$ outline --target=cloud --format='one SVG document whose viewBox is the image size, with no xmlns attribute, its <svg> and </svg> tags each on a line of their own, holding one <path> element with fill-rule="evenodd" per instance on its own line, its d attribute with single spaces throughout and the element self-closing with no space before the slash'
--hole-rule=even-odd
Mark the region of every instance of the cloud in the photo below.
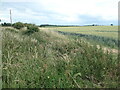
<svg viewBox="0 0 120 90">
<path fill-rule="evenodd" d="M 0 0 L 3 2 L 34 2 L 34 0 Z M 36 1 L 37 1 L 38 0 L 36 0 Z"/>
<path fill-rule="evenodd" d="M 60 1 L 56 0 L 46 0 L 42 1 L 40 0 L 39 4 L 40 3 L 42 3 L 42 4 L 45 8 L 46 9 L 50 11 L 52 11 L 63 14 L 64 15 L 72 16 L 73 14 L 73 16 L 76 15 L 85 15 L 96 16 L 100 16 L 104 19 L 108 20 L 117 19 L 117 15 L 118 11 L 117 8 L 118 0 L 114 1 L 115 0 L 58 0 Z"/>
<path fill-rule="evenodd" d="M 8 20 L 6 19 L 10 17 L 9 16 L 8 13 L 10 8 L 12 9 L 13 17 L 14 17 L 14 21 L 20 21 L 18 20 L 25 21 L 36 23 L 49 23 L 60 24 L 64 23 L 69 24 L 83 23 L 85 20 L 85 24 L 87 20 L 90 21 L 92 21 L 93 18 L 95 18 L 97 23 L 102 20 L 104 22 L 113 22 L 118 20 L 118 0 L 114 1 L 116 0 L 30 0 L 32 1 L 24 0 L 4 0 L 3 3 L 4 8 L 3 6 L 2 12 L 5 14 L 0 14 L 1 18 L 4 18 L 4 20 Z M 29 3 L 24 3 L 27 2 Z M 81 17 L 84 16 L 86 17 Z"/>
</svg>

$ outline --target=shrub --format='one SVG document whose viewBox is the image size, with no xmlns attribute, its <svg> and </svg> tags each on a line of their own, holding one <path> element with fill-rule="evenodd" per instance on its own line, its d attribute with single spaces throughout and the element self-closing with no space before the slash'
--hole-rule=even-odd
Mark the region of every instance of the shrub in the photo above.
<svg viewBox="0 0 120 90">
<path fill-rule="evenodd" d="M 24 24 L 20 22 L 16 22 L 18 23 L 14 23 L 13 26 L 14 28 L 19 29 L 23 28 L 24 26 Z"/>
<path fill-rule="evenodd" d="M 39 29 L 36 25 L 32 24 L 28 24 L 30 25 L 27 25 L 27 32 L 26 30 L 24 34 L 30 35 L 31 34 L 35 32 L 38 32 L 39 30 Z"/>
</svg>

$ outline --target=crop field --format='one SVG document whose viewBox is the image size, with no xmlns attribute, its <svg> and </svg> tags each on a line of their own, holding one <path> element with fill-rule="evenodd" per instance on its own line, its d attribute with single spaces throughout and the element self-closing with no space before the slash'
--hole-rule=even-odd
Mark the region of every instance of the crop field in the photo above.
<svg viewBox="0 0 120 90">
<path fill-rule="evenodd" d="M 89 41 L 95 44 L 97 44 L 108 47 L 112 48 L 116 48 L 117 50 L 118 44 L 118 26 L 81 26 L 77 27 L 45 27 L 46 29 L 54 31 L 57 31 L 61 33 L 66 35 L 69 34 L 75 36 L 79 36 L 81 39 L 81 37 L 85 38 Z"/>
<path fill-rule="evenodd" d="M 40 30 L 31 34 L 27 34 L 23 32 L 27 31 L 25 29 L 21 30 L 20 30 L 13 28 L 6 28 L 2 27 L 2 61 L 3 65 L 2 80 L 3 78 L 2 87 L 5 88 L 116 88 L 120 87 L 120 60 L 117 59 L 119 58 L 117 54 L 118 53 L 114 53 L 111 51 L 104 50 L 101 46 L 99 47 L 95 45 L 91 45 L 91 43 L 89 43 L 83 38 L 74 37 L 66 35 L 61 34 L 55 31 L 59 30 L 62 31 L 82 33 L 84 34 L 88 32 L 83 32 L 87 27 L 75 27 L 73 31 L 73 27 L 44 28 L 40 28 Z M 117 28 L 113 26 L 112 29 L 108 31 L 113 31 L 114 28 L 115 32 Z M 83 28 L 85 29 L 80 32 L 79 28 Z M 90 28 L 96 28 L 97 31 L 99 28 L 93 27 Z M 106 37 L 111 37 L 107 35 L 106 33 Z M 113 38 L 118 38 L 115 36 L 113 36 Z M 103 31 L 107 31 L 105 28 Z M 91 29 L 89 28 L 89 30 L 93 30 Z"/>
<path fill-rule="evenodd" d="M 46 29 L 57 31 L 69 32 L 74 33 L 78 33 L 82 34 L 93 35 L 107 37 L 115 39 L 119 38 L 118 37 L 118 26 L 81 26 L 77 27 L 50 27 Z"/>
<path fill-rule="evenodd" d="M 117 0 L 56 0 L 1 0 L 0 17 L 0 90 L 15 89 L 46 89 L 64 89 L 78 89 L 82 90 L 89 89 L 93 90 L 102 89 L 120 89 L 120 35 L 120 2 Z"/>
</svg>

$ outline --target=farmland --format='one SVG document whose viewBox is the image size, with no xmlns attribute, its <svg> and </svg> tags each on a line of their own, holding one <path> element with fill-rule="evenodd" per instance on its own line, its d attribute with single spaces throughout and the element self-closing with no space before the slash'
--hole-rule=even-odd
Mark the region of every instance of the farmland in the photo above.
<svg viewBox="0 0 120 90">
<path fill-rule="evenodd" d="M 97 45 L 97 44 L 108 47 L 112 48 L 116 48 L 117 50 L 118 44 L 118 26 L 81 26 L 77 27 L 48 27 L 50 28 L 46 27 L 46 29 L 54 31 L 57 31 L 64 34 L 70 34 L 74 36 L 77 35 L 75 36 L 79 36 L 85 38 L 89 41 Z"/>
<path fill-rule="evenodd" d="M 104 52 L 102 46 L 98 48 L 94 43 L 92 46 L 92 42 L 87 43 L 89 42 L 85 38 L 74 36 L 64 35 L 61 33 L 56 32 L 56 31 L 60 31 L 64 32 L 88 34 L 86 27 L 50 27 L 40 28 L 39 32 L 36 32 L 30 35 L 23 34 L 24 30 L 19 30 L 12 28 L 6 28 L 2 27 L 3 36 L 2 37 L 2 50 L 3 72 L 2 76 L 3 80 L 3 88 L 113 88 L 120 87 L 120 81 L 119 83 L 120 77 L 120 61 L 119 61 L 116 53 L 110 52 Z M 94 29 L 92 28 L 97 28 L 93 31 L 97 30 L 99 31 L 103 30 L 104 31 L 117 31 L 117 27 L 112 26 L 114 27 L 109 27 L 109 30 L 104 27 L 106 29 L 100 28 L 93 27 L 89 27 L 89 31 Z M 105 34 L 98 34 L 91 31 L 91 34 L 103 36 L 117 40 L 117 36 L 111 35 Z M 118 34 L 115 32 L 114 32 L 115 34 L 116 35 Z M 81 28 L 81 30 L 78 29 Z M 103 33 L 105 32 L 100 32 Z"/>
<path fill-rule="evenodd" d="M 77 27 L 51 27 L 47 28 L 50 30 L 59 31 L 69 32 L 76 33 L 86 34 L 89 35 L 93 35 L 107 37 L 117 39 L 118 37 L 118 26 L 81 26 Z"/>
</svg>

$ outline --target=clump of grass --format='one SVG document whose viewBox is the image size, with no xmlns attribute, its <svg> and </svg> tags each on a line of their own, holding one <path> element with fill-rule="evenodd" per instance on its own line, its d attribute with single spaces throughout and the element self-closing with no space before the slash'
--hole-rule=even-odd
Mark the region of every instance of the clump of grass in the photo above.
<svg viewBox="0 0 120 90">
<path fill-rule="evenodd" d="M 80 38 L 76 39 L 71 37 L 63 36 L 58 34 L 47 32 L 41 31 L 34 33 L 29 36 L 25 35 L 22 35 L 21 32 L 16 33 L 5 30 L 3 32 L 3 51 L 2 55 L 3 65 L 3 88 L 106 88 L 108 87 L 113 88 L 120 87 L 120 83 L 119 81 L 120 77 L 119 69 L 120 63 L 118 59 L 118 57 L 116 57 L 111 53 L 104 53 L 102 49 L 97 49 L 97 47 L 95 46 L 91 46 L 89 45 L 81 39 Z"/>
<path fill-rule="evenodd" d="M 20 32 L 18 30 L 11 27 L 12 28 L 8 27 L 10 28 L 5 28 L 6 31 L 9 31 L 17 33 Z"/>
</svg>

